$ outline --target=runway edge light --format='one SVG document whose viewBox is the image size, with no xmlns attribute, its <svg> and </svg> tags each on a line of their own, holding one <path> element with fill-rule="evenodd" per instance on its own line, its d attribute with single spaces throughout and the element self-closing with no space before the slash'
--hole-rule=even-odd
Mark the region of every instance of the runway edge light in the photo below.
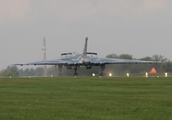
<svg viewBox="0 0 172 120">
<path fill-rule="evenodd" d="M 128 72 L 126 75 L 128 78 L 130 76 Z"/>
<path fill-rule="evenodd" d="M 109 73 L 109 77 L 112 77 L 112 73 Z"/>
<path fill-rule="evenodd" d="M 95 73 L 92 73 L 93 78 L 95 75 Z"/>
<path fill-rule="evenodd" d="M 148 72 L 146 72 L 145 77 L 148 77 Z"/>
</svg>

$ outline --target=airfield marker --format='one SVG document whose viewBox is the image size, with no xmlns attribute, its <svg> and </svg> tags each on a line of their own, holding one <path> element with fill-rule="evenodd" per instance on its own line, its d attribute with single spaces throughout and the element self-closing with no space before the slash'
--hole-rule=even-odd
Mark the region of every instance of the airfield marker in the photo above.
<svg viewBox="0 0 172 120">
<path fill-rule="evenodd" d="M 95 77 L 95 73 L 92 73 L 92 76 Z"/>
<path fill-rule="evenodd" d="M 129 77 L 129 73 L 127 73 L 126 76 Z"/>
<path fill-rule="evenodd" d="M 109 77 L 112 77 L 112 73 L 109 73 Z"/>
</svg>

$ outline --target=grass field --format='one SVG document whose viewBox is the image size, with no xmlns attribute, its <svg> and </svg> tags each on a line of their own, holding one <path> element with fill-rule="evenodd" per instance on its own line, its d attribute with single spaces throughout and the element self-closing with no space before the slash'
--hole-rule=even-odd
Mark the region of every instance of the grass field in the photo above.
<svg viewBox="0 0 172 120">
<path fill-rule="evenodd" d="M 57 78 L 0 78 L 0 120 L 55 120 L 53 119 L 60 120 L 172 120 L 172 78 L 121 78 L 115 77 L 117 78 L 80 77 L 76 78 L 70 77 L 61 77 Z"/>
</svg>

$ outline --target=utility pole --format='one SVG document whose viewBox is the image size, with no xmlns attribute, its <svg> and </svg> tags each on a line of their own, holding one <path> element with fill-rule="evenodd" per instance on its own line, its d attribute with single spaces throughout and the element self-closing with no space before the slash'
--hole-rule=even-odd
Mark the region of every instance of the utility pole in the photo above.
<svg viewBox="0 0 172 120">
<path fill-rule="evenodd" d="M 43 41 L 43 49 L 42 47 L 43 55 L 43 61 L 47 60 L 46 59 L 46 40 L 44 36 Z M 47 76 L 47 67 L 48 66 L 44 65 L 44 76 Z"/>
</svg>

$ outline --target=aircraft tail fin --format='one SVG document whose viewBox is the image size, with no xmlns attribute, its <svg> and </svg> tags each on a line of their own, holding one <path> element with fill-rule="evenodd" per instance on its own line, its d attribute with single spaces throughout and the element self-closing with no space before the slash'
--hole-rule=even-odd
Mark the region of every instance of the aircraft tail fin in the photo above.
<svg viewBox="0 0 172 120">
<path fill-rule="evenodd" d="M 85 43 L 83 53 L 83 57 L 86 57 L 87 55 L 87 45 L 88 37 L 85 38 Z"/>
</svg>

